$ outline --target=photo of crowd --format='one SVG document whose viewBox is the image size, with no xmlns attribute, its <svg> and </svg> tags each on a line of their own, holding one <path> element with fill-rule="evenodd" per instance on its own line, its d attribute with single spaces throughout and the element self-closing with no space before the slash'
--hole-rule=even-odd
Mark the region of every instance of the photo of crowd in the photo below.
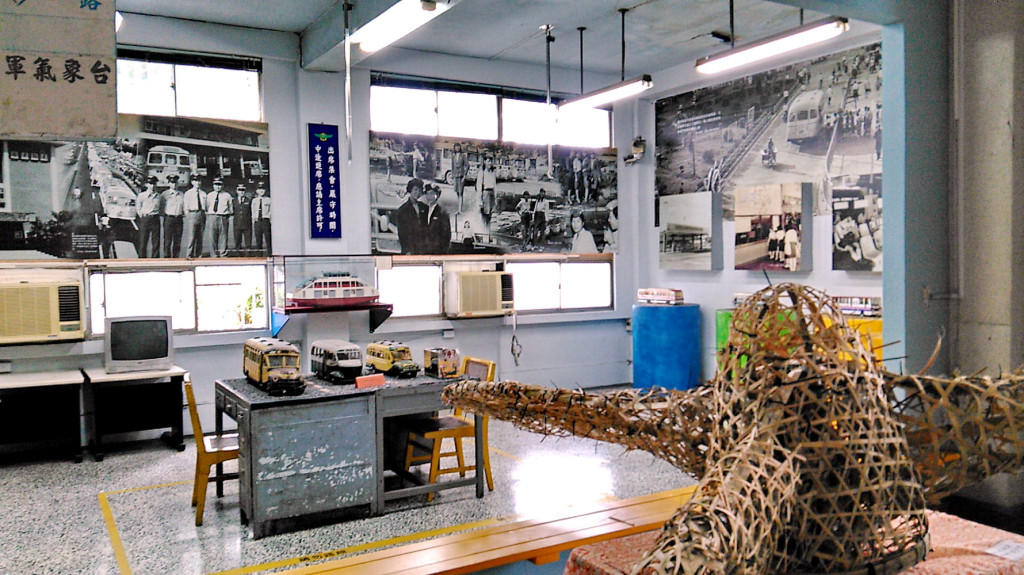
<svg viewBox="0 0 1024 575">
<path fill-rule="evenodd" d="M 618 216 L 616 155 L 614 149 L 553 148 L 550 159 L 547 146 L 512 145 L 489 141 L 442 138 L 371 132 L 370 147 L 371 236 L 373 253 L 434 255 L 457 253 L 613 253 L 617 245 Z"/>
</svg>

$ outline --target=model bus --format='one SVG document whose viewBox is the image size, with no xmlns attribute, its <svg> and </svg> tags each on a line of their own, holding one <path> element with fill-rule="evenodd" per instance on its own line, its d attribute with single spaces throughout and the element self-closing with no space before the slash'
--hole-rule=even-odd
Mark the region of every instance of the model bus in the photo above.
<svg viewBox="0 0 1024 575">
<path fill-rule="evenodd" d="M 271 395 L 298 395 L 304 392 L 305 382 L 300 373 L 300 353 L 298 347 L 286 341 L 268 337 L 255 337 L 245 341 L 243 351 L 243 372 L 250 383 Z"/>
<path fill-rule="evenodd" d="M 371 370 L 395 376 L 406 376 L 411 377 L 418 374 L 420 366 L 413 361 L 409 347 L 401 342 L 391 341 L 377 341 L 367 345 L 365 357 L 366 367 Z"/>
<path fill-rule="evenodd" d="M 683 293 L 681 290 L 669 288 L 641 288 L 637 290 L 637 300 L 641 302 L 665 304 L 674 305 L 683 303 Z"/>
<path fill-rule="evenodd" d="M 822 113 L 824 98 L 824 93 L 820 90 L 812 90 L 800 94 L 792 101 L 787 112 L 787 141 L 799 142 L 817 137 L 822 130 Z"/>
<path fill-rule="evenodd" d="M 353 383 L 356 377 L 362 375 L 363 367 L 362 352 L 359 346 L 344 340 L 316 340 L 311 344 L 310 356 L 311 368 L 315 376 L 333 383 L 340 384 Z"/>
</svg>

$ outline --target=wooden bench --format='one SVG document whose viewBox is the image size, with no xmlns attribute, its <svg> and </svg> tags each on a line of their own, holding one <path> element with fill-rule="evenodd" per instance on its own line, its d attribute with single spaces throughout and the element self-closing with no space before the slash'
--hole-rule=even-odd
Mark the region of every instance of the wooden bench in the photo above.
<svg viewBox="0 0 1024 575">
<path fill-rule="evenodd" d="M 396 573 L 404 575 L 454 575 L 468 573 L 526 560 L 538 565 L 557 561 L 561 553 L 583 545 L 660 528 L 684 502 L 692 496 L 696 486 L 682 488 L 634 498 L 609 502 L 587 508 L 573 509 L 556 516 L 518 521 L 399 546 L 286 571 L 287 575 L 382 575 Z"/>
</svg>

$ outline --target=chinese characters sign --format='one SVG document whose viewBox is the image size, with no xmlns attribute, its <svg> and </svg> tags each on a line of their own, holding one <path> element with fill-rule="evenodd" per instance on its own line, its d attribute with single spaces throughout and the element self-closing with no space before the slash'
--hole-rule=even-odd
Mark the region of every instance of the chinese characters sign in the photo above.
<svg viewBox="0 0 1024 575">
<path fill-rule="evenodd" d="M 0 136 L 60 138 L 113 138 L 116 133 L 116 60 L 114 18 L 114 0 L 2 0 L 0 4 Z"/>
<path fill-rule="evenodd" d="M 311 234 L 311 238 L 341 238 L 339 149 L 338 126 L 322 124 L 308 124 L 308 153 L 309 165 Z"/>
</svg>

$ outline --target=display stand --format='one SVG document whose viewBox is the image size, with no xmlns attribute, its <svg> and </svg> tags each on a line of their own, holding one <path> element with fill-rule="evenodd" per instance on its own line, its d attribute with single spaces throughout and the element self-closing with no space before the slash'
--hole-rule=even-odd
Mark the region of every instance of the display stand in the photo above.
<svg viewBox="0 0 1024 575">
<path fill-rule="evenodd" d="M 633 386 L 639 388 L 658 386 L 670 389 L 687 389 L 697 386 L 701 381 L 702 374 L 701 355 L 701 317 L 699 305 L 693 304 L 667 305 L 661 304 L 633 305 Z"/>
<path fill-rule="evenodd" d="M 104 459 L 102 439 L 104 435 L 154 429 L 171 428 L 160 437 L 172 447 L 180 451 L 184 450 L 182 415 L 183 406 L 182 387 L 187 370 L 174 365 L 170 370 L 145 371 L 110 374 L 102 368 L 90 368 L 82 370 L 85 376 L 84 395 L 86 402 L 86 428 L 91 450 L 97 462 Z"/>
<path fill-rule="evenodd" d="M 10 374 L 0 374 L 0 445 L 14 447 L 19 449 L 47 445 L 57 442 L 69 445 L 73 460 L 77 463 L 83 460 L 81 440 L 81 406 L 80 397 L 84 376 L 80 370 L 71 370 Z"/>
</svg>

